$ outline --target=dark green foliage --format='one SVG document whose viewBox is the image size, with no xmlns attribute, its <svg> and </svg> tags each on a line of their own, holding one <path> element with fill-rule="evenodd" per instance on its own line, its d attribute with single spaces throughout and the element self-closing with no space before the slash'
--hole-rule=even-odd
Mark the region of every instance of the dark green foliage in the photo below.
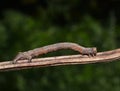
<svg viewBox="0 0 120 91">
<path fill-rule="evenodd" d="M 0 14 L 2 18 L 0 20 L 0 60 L 12 60 L 16 54 L 20 51 L 25 51 L 50 44 L 61 42 L 74 42 L 87 47 L 91 46 L 96 46 L 98 49 L 98 51 L 113 50 L 111 49 L 119 48 L 120 32 L 119 21 L 120 17 L 118 12 L 117 12 L 119 8 L 111 7 L 111 3 L 115 4 L 117 7 L 117 3 L 111 0 L 107 1 L 91 0 L 87 2 L 84 0 L 26 0 L 17 0 L 19 1 L 10 2 L 10 6 L 11 8 L 0 8 L 2 9 Z M 36 90 L 45 91 L 102 91 L 120 91 L 120 62 L 113 62 L 111 63 L 91 64 L 83 65 L 61 66 L 56 67 L 52 67 L 24 70 L 19 71 L 3 72 L 0 73 L 0 91 L 38 91 Z M 40 57 L 55 56 L 61 55 L 78 54 L 78 53 L 71 50 L 63 50 L 59 51 L 40 56 Z M 20 5 L 19 9 L 14 5 Z M 106 4 L 109 8 L 104 8 Z M 8 7 L 9 5 L 5 4 Z M 7 1 L 9 0 L 4 0 Z"/>
</svg>

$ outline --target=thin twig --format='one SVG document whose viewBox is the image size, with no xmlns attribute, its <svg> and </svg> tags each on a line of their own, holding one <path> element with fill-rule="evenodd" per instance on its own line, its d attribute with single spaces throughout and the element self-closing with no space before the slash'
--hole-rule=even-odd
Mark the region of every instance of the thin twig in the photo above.
<svg viewBox="0 0 120 91">
<path fill-rule="evenodd" d="M 102 52 L 97 53 L 97 55 L 93 57 L 89 57 L 85 55 L 84 56 L 80 55 L 71 55 L 65 56 L 53 57 L 41 58 L 33 59 L 31 63 L 28 63 L 27 60 L 19 60 L 16 64 L 12 64 L 12 62 L 10 61 L 4 62 L 0 62 L 0 71 L 5 71 L 14 70 L 29 69 L 27 68 L 42 67 L 53 66 L 66 65 L 81 64 L 97 63 L 100 62 L 109 62 L 115 60 L 120 59 L 120 49 L 118 49 L 110 51 Z"/>
</svg>

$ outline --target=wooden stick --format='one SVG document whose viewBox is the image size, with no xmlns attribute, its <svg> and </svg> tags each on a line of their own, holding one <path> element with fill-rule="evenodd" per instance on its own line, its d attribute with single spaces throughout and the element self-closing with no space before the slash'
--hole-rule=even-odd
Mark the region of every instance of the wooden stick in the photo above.
<svg viewBox="0 0 120 91">
<path fill-rule="evenodd" d="M 29 68 L 42 67 L 53 66 L 66 65 L 81 64 L 97 63 L 100 62 L 98 63 L 103 62 L 108 62 L 113 61 L 119 59 L 120 59 L 120 49 L 118 49 L 110 51 L 102 52 L 97 53 L 97 55 L 93 57 L 89 57 L 85 55 L 73 55 L 63 56 L 53 57 L 41 58 L 33 59 L 31 63 L 28 63 L 27 60 L 19 60 L 16 64 L 12 64 L 12 61 L 2 62 L 0 62 L 0 71 L 4 71 L 15 70 L 27 69 Z"/>
</svg>

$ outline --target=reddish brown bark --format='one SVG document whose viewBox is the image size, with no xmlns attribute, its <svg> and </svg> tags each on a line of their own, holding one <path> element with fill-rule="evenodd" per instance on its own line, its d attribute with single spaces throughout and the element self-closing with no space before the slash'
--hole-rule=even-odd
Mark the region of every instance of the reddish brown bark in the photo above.
<svg viewBox="0 0 120 91">
<path fill-rule="evenodd" d="M 21 60 L 17 62 L 19 63 L 15 64 L 12 64 L 11 61 L 4 62 L 0 62 L 0 71 L 5 71 L 14 70 L 29 69 L 27 68 L 42 67 L 53 66 L 66 65 L 81 64 L 85 64 L 105 62 L 110 62 L 115 60 L 120 59 L 120 49 L 118 49 L 110 51 L 102 52 L 97 53 L 97 55 L 93 57 L 89 57 L 85 55 L 84 56 L 80 55 L 70 55 L 66 56 L 52 57 L 43 58 L 33 59 L 31 63 L 25 62 L 28 60 Z"/>
</svg>

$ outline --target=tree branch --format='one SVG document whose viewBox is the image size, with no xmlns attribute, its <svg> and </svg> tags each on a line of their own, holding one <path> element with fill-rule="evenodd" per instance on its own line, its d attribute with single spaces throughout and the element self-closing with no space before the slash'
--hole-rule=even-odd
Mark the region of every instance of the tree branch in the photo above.
<svg viewBox="0 0 120 91">
<path fill-rule="evenodd" d="M 29 68 L 42 67 L 53 66 L 66 65 L 81 64 L 97 63 L 100 62 L 109 62 L 115 60 L 120 59 L 120 49 L 118 49 L 110 51 L 102 52 L 97 53 L 97 55 L 93 57 L 89 57 L 85 55 L 84 56 L 80 55 L 71 55 L 65 56 L 53 57 L 41 58 L 33 59 L 31 63 L 27 63 L 27 60 L 19 60 L 16 64 L 12 64 L 12 61 L 2 62 L 0 62 L 0 71 L 4 71 L 15 70 L 27 69 Z"/>
</svg>

